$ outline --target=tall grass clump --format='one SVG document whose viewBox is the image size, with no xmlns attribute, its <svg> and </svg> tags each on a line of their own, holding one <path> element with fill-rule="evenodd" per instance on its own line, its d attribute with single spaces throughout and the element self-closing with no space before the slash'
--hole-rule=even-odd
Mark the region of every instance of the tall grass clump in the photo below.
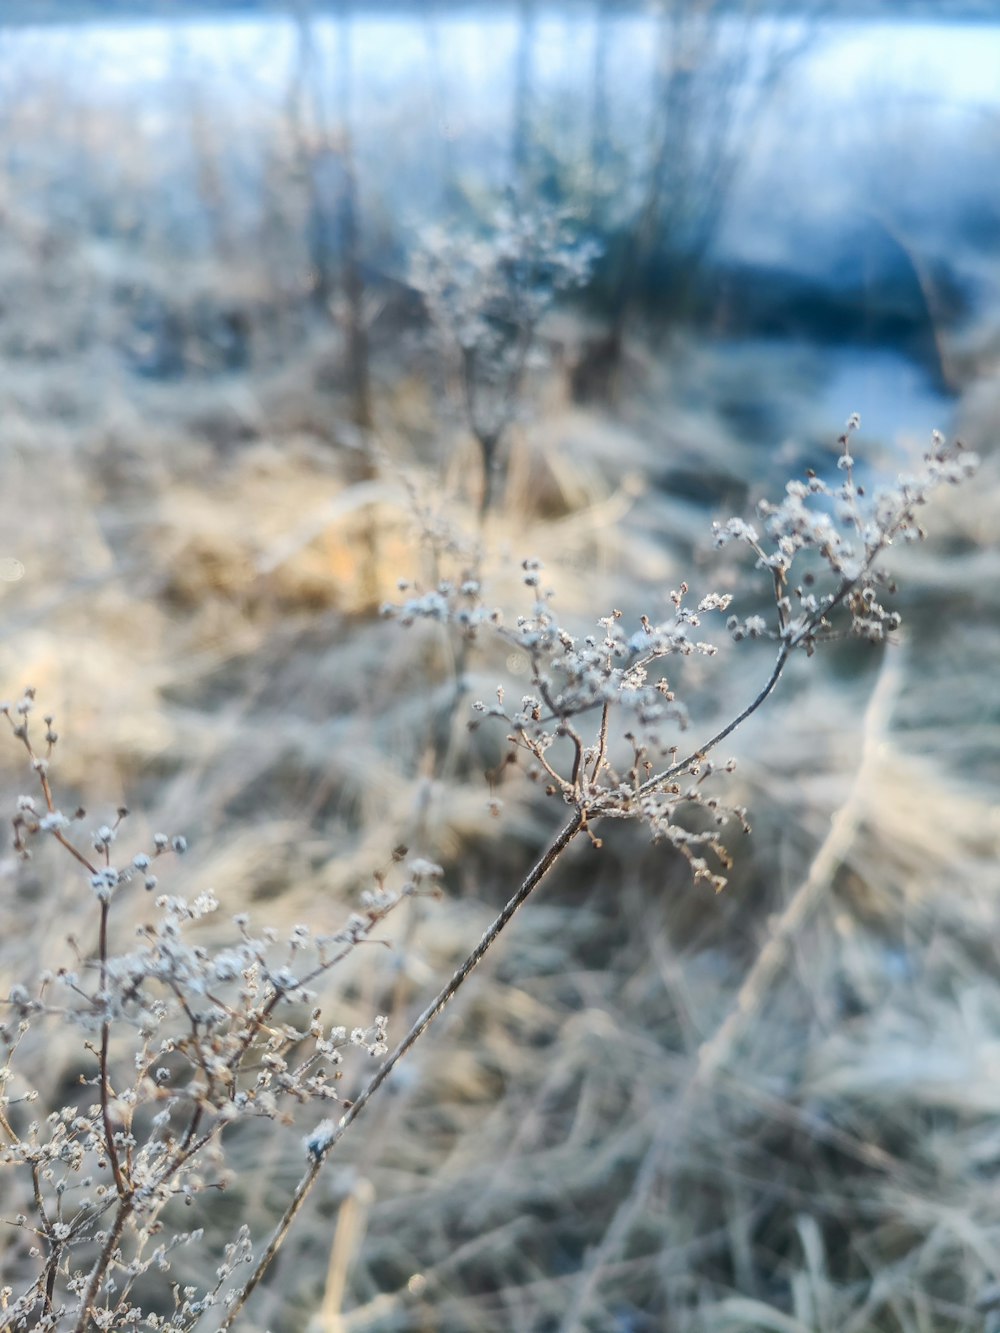
<svg viewBox="0 0 1000 1333">
<path fill-rule="evenodd" d="M 877 490 L 857 480 L 852 448 L 856 417 L 840 439 L 837 480 L 811 474 L 788 483 L 780 502 L 760 504 L 755 522 L 733 519 L 714 525 L 715 546 L 741 546 L 767 585 L 751 613 L 739 611 L 730 593 L 674 588 L 666 618 L 639 617 L 633 625 L 613 608 L 582 636 L 562 626 L 540 561 L 525 557 L 519 573 L 527 604 L 521 614 L 493 605 L 475 566 L 446 572 L 431 586 L 411 586 L 384 614 L 406 626 L 425 619 L 445 627 L 467 651 L 490 639 L 528 665 L 515 699 L 504 685 L 474 705 L 469 726 L 500 728 L 503 770 L 523 769 L 563 810 L 561 823 L 475 946 L 405 1031 L 390 1035 L 385 1016 L 374 1011 L 362 1027 L 337 1021 L 337 966 L 379 936 L 379 927 L 405 899 L 439 892 L 441 867 L 398 846 L 346 922 L 300 922 L 278 932 L 237 911 L 210 936 L 201 927 L 221 912 L 214 894 L 177 892 L 183 835 L 155 834 L 149 846 L 126 850 L 129 811 L 123 806 L 99 823 L 59 802 L 56 719 L 39 713 L 33 688 L 2 710 L 31 780 L 12 813 L 14 851 L 22 858 L 39 855 L 49 876 L 71 870 L 92 904 L 89 937 L 71 939 L 64 959 L 55 923 L 43 970 L 21 977 L 0 1001 L 0 1148 L 3 1270 L 0 1329 L 219 1331 L 235 1328 L 338 1145 L 572 843 L 601 845 L 600 828 L 613 821 L 635 821 L 686 858 L 694 878 L 720 891 L 732 864 L 729 830 L 749 831 L 746 811 L 725 795 L 733 761 L 718 753 L 726 740 L 769 700 L 790 662 L 842 637 L 883 645 L 901 625 L 887 556 L 892 545 L 921 538 L 920 511 L 937 487 L 967 479 L 977 459 L 936 434 L 919 470 Z M 301 1176 L 275 1210 L 269 1235 L 255 1235 L 238 1208 L 227 1213 L 219 1196 L 239 1193 L 227 1153 L 261 1127 L 299 1137 Z M 767 676 L 748 686 L 723 725 L 702 726 L 683 698 L 683 663 L 716 655 L 712 623 L 735 641 L 769 643 L 775 655 Z M 38 1087 L 39 1051 L 54 1030 L 72 1034 L 75 1079 Z M 203 1245 L 214 1253 L 214 1278 L 197 1286 L 173 1276 L 187 1250 Z M 342 1092 L 344 1062 L 355 1057 L 379 1062 L 352 1099 Z M 564 1327 L 577 1327 L 589 1295 L 583 1281 Z M 767 959 L 749 985 L 748 1006 L 768 980 Z M 703 1063 L 715 1067 L 730 1033 L 724 1029 Z"/>
</svg>

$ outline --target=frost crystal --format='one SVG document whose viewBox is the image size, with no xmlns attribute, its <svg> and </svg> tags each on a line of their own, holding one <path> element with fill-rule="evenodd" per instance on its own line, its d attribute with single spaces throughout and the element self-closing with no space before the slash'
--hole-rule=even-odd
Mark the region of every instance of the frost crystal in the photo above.
<svg viewBox="0 0 1000 1333">
<path fill-rule="evenodd" d="M 336 1139 L 337 1127 L 331 1119 L 323 1119 L 304 1139 L 304 1145 L 307 1155 L 316 1159 L 322 1158 Z"/>
</svg>

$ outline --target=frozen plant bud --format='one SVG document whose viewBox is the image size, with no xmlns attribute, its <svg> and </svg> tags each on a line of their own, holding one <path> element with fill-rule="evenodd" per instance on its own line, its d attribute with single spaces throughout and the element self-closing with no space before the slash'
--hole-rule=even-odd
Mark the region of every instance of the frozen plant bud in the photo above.
<svg viewBox="0 0 1000 1333">
<path fill-rule="evenodd" d="M 115 837 L 115 832 L 107 825 L 102 825 L 92 836 L 93 845 L 96 850 L 101 851 L 106 849 L 113 841 Z"/>
<path fill-rule="evenodd" d="M 732 541 L 743 541 L 755 545 L 759 540 L 757 531 L 743 520 L 738 518 L 732 518 L 724 523 L 713 522 L 714 545 L 719 549 Z"/>
<path fill-rule="evenodd" d="M 423 858 L 414 858 L 409 867 L 410 873 L 415 880 L 426 878 L 440 879 L 444 874 L 444 870 L 440 865 Z"/>
<path fill-rule="evenodd" d="M 106 902 L 110 899 L 112 891 L 118 883 L 118 871 L 113 867 L 107 867 L 92 876 L 90 882 L 100 902 Z"/>
<path fill-rule="evenodd" d="M 336 1126 L 332 1120 L 326 1119 L 318 1124 L 304 1140 L 304 1145 L 308 1156 L 318 1160 L 322 1158 L 332 1145 L 336 1137 Z"/>
</svg>

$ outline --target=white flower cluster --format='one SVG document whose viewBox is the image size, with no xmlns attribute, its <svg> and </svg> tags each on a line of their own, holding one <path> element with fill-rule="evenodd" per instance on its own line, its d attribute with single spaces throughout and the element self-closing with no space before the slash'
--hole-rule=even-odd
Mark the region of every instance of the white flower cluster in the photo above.
<svg viewBox="0 0 1000 1333">
<path fill-rule="evenodd" d="M 855 477 L 855 460 L 850 451 L 851 437 L 861 425 L 855 414 L 840 439 L 837 465 L 843 480 L 833 485 L 810 471 L 804 480 L 788 481 L 782 501 L 758 504 L 764 534 L 738 518 L 714 525 L 715 543 L 718 548 L 734 541 L 747 544 L 757 557 L 757 566 L 772 575 L 777 616 L 770 626 L 762 617 L 730 618 L 729 627 L 735 639 L 769 637 L 811 654 L 818 642 L 847 633 L 878 643 L 900 625 L 900 616 L 886 607 L 882 599 L 894 591 L 893 581 L 881 563 L 888 548 L 898 541 L 917 541 L 924 535 L 916 513 L 940 484 L 956 484 L 974 474 L 979 460 L 975 454 L 949 442 L 936 431 L 919 471 L 869 495 Z"/>
</svg>

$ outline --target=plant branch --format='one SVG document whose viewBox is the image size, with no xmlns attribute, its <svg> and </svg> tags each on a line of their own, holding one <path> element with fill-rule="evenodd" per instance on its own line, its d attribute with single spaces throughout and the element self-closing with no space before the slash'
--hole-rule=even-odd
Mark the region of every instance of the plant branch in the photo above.
<svg viewBox="0 0 1000 1333">
<path fill-rule="evenodd" d="M 323 1164 L 349 1127 L 358 1117 L 395 1067 L 448 1004 L 489 950 L 516 913 L 585 825 L 582 813 L 576 812 L 557 834 L 522 882 L 518 889 L 487 929 L 477 946 L 462 963 L 436 997 L 421 1014 L 343 1116 L 321 1151 L 315 1154 L 252 1273 L 217 1331 L 223 1333 L 229 1330 L 276 1255 L 289 1230 L 310 1192 Z"/>
<path fill-rule="evenodd" d="M 752 701 L 733 719 L 705 743 L 685 758 L 643 782 L 638 789 L 637 795 L 647 794 L 690 768 L 731 734 L 761 706 L 773 691 L 779 680 L 790 655 L 792 645 L 787 643 L 782 646 L 768 680 Z"/>
<path fill-rule="evenodd" d="M 91 1321 L 97 1294 L 125 1228 L 126 1223 L 132 1211 L 131 1199 L 120 1199 L 113 1224 L 89 1277 L 86 1289 L 81 1301 L 79 1318 L 74 1328 L 74 1333 L 85 1333 Z"/>
</svg>

